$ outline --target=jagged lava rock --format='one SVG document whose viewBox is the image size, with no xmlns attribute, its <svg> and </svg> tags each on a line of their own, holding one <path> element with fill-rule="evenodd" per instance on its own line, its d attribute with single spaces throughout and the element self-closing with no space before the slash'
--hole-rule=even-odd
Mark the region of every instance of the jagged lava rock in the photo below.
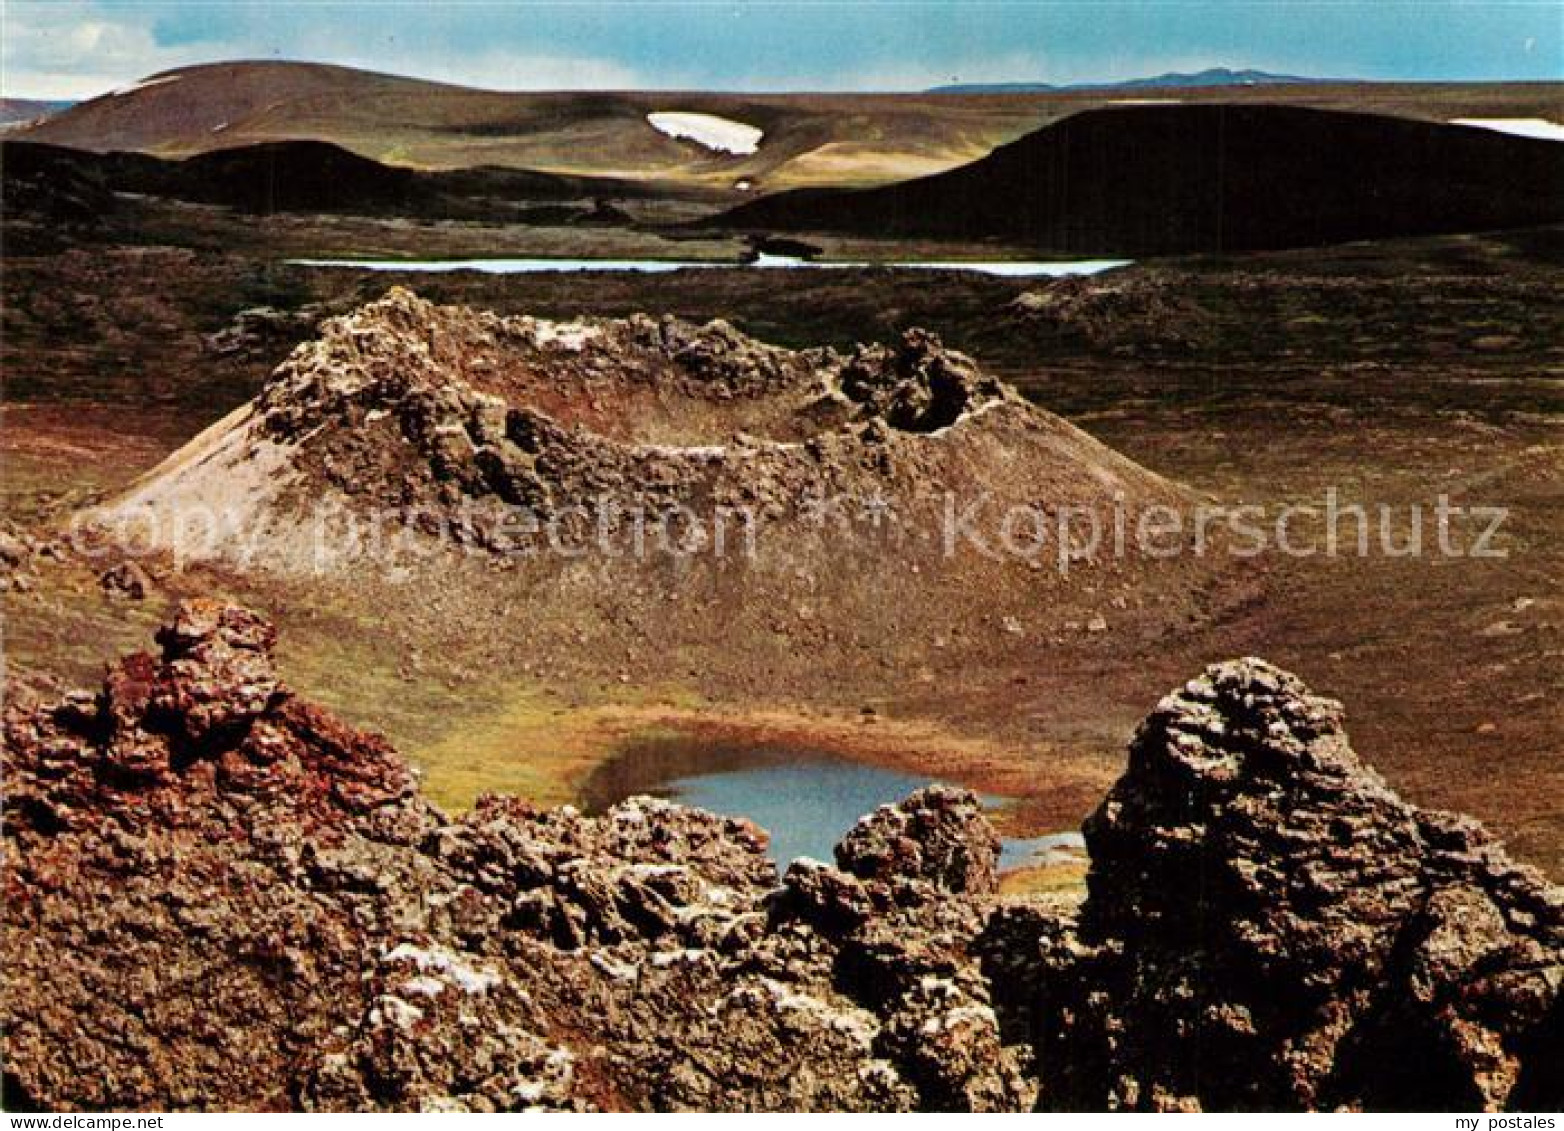
<svg viewBox="0 0 1564 1131">
<path fill-rule="evenodd" d="M 835 849 L 839 868 L 867 881 L 901 874 L 926 879 L 953 893 L 991 894 L 998 890 L 999 838 L 985 817 L 976 798 L 968 791 L 933 785 L 914 794 L 900 804 L 884 806 L 860 820 Z"/>
<path fill-rule="evenodd" d="M 1531 868 L 1516 865 L 1469 819 L 1417 809 L 1398 798 L 1349 746 L 1339 703 L 1312 695 L 1295 676 L 1250 658 L 1214 666 L 1162 702 L 1138 730 L 1127 772 L 1084 827 L 1091 863 L 1078 943 L 1093 949 L 1063 980 L 1056 971 L 1041 1060 L 1058 1071 L 1047 1076 L 1044 1102 L 1066 1106 L 1149 1108 L 1557 1108 L 1564 1099 L 1564 1037 L 1559 993 L 1564 977 L 1564 894 Z"/>
<path fill-rule="evenodd" d="M 814 921 L 783 896 L 755 826 L 647 798 L 630 799 L 597 818 L 490 797 L 454 821 L 419 798 L 413 772 L 381 739 L 353 730 L 290 693 L 272 666 L 273 627 L 247 609 L 194 600 L 159 633 L 161 655 L 134 654 L 112 668 L 99 696 L 76 693 L 55 704 L 13 704 L 6 713 L 4 1022 L 7 1108 L 286 1108 L 359 1109 L 1020 1107 L 1031 1094 L 1013 1066 L 1024 1050 L 1003 1048 L 969 942 L 982 920 L 975 906 L 918 874 L 863 880 L 822 867 L 856 901 L 886 914 L 847 930 Z M 976 813 L 971 797 L 948 799 L 961 814 Z M 851 964 L 873 973 L 863 980 L 839 976 Z M 980 849 L 993 832 L 974 826 Z"/>
<path fill-rule="evenodd" d="M 133 654 L 112 667 L 99 694 L 10 703 L 5 714 L 3 1021 L 6 1108 L 1017 1110 L 1032 1106 L 1149 1108 L 1556 1107 L 1560 1104 L 1564 893 L 1508 859 L 1472 822 L 1404 804 L 1350 750 L 1337 706 L 1260 660 L 1217 665 L 1160 704 L 1136 735 L 1127 772 L 1085 828 L 1092 864 L 1084 906 L 994 897 L 995 836 L 971 793 L 934 786 L 864 818 L 836 850 L 841 868 L 799 860 L 779 880 L 753 824 L 640 797 L 595 816 L 492 797 L 453 819 L 420 798 L 414 773 L 389 746 L 297 698 L 275 672 L 272 625 L 241 607 L 195 600 L 159 633 L 161 655 Z"/>
</svg>

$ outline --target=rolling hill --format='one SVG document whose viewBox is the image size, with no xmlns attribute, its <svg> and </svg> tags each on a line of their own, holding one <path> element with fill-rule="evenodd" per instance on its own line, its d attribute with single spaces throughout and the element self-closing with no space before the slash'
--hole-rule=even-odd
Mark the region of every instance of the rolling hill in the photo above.
<svg viewBox="0 0 1564 1131">
<path fill-rule="evenodd" d="M 919 96 L 784 96 L 616 92 L 498 93 L 324 65 L 280 62 L 240 62 L 193 67 L 152 77 L 131 89 L 91 100 L 27 132 L 27 139 L 92 150 L 133 150 L 174 157 L 272 140 L 326 140 L 382 162 L 432 169 L 501 166 L 567 174 L 630 178 L 676 187 L 730 191 L 738 181 L 763 182 L 786 167 L 783 183 L 884 183 L 972 160 L 1036 124 L 1035 109 L 1014 100 L 960 104 Z M 708 115 L 760 129 L 763 139 L 753 155 L 733 155 L 660 132 L 647 118 L 660 112 Z"/>
<path fill-rule="evenodd" d="M 323 140 L 386 164 L 432 169 L 496 166 L 582 176 L 636 179 L 666 191 L 726 197 L 806 186 L 871 186 L 954 169 L 1061 117 L 1122 101 L 1123 90 L 950 94 L 740 94 L 653 92 L 501 93 L 326 65 L 278 61 L 239 61 L 180 68 L 77 105 L 20 133 L 29 140 L 98 151 L 131 150 L 170 157 L 283 140 Z M 1558 84 L 1302 84 L 1192 88 L 1175 92 L 1182 101 L 1262 100 L 1430 118 L 1554 118 L 1564 89 Z M 753 154 L 731 154 L 662 133 L 647 120 L 650 114 L 708 115 L 761 130 L 762 136 Z"/>
<path fill-rule="evenodd" d="M 541 205 L 555 222 L 568 222 L 577 214 L 590 215 L 590 208 L 561 206 L 603 194 L 634 195 L 640 186 L 511 169 L 493 168 L 429 172 L 385 165 L 329 143 L 310 141 L 275 142 L 209 152 L 174 162 L 138 153 L 96 153 L 13 139 L 0 142 L 0 175 L 8 213 L 25 212 L 88 220 L 113 208 L 113 193 L 127 193 L 224 206 L 251 213 L 298 212 L 431 218 L 527 220 Z"/>
<path fill-rule="evenodd" d="M 1523 227 L 1564 220 L 1564 145 L 1475 129 L 1371 115 L 1263 105 L 1141 106 L 1088 111 L 1038 131 L 964 168 L 898 185 L 859 191 L 795 191 L 757 200 L 707 222 L 719 227 L 974 239 L 990 238 L 1053 252 L 1095 255 L 1142 255 L 1299 247 L 1361 239 Z"/>
</svg>

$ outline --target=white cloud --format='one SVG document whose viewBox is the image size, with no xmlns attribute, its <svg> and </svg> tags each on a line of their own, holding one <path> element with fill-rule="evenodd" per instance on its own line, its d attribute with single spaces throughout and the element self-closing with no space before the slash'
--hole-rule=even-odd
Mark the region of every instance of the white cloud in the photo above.
<svg viewBox="0 0 1564 1131">
<path fill-rule="evenodd" d="M 135 11 L 116 13 L 87 0 L 52 0 L 48 3 L 0 1 L 0 94 L 12 98 L 87 99 L 168 69 L 232 59 L 278 57 L 273 47 L 238 39 L 202 41 L 171 46 L 159 43 L 149 28 L 134 23 Z M 497 90 L 624 89 L 647 85 L 632 69 L 606 59 L 497 50 L 477 54 L 433 51 L 365 53 L 359 40 L 343 37 L 340 41 L 315 35 L 308 54 L 296 57 Z"/>
<path fill-rule="evenodd" d="M 84 0 L 62 0 L 49 4 L 4 2 L 3 25 L 0 29 L 0 92 L 7 96 L 62 99 L 88 97 L 153 73 L 202 60 L 205 52 L 201 44 L 172 49 L 158 44 L 149 30 L 116 18 Z"/>
<path fill-rule="evenodd" d="M 294 24 L 268 29 L 244 22 L 205 40 L 171 45 L 157 41 L 148 9 L 140 5 L 110 6 L 91 0 L 0 0 L 0 93 L 13 97 L 85 99 L 165 70 L 201 63 L 244 58 L 294 58 L 333 63 L 498 90 L 632 89 L 700 89 L 710 84 L 701 78 L 699 62 L 679 71 L 663 67 L 643 73 L 611 58 L 498 47 L 480 53 L 464 52 L 440 43 L 399 43 L 338 22 L 309 21 L 305 39 Z M 1306 74 L 1318 72 L 1301 61 L 1218 54 L 1157 58 L 1129 52 L 1085 56 L 1039 48 L 993 56 L 972 56 L 952 61 L 870 63 L 843 73 L 755 70 L 730 88 L 754 90 L 840 89 L 862 91 L 914 91 L 951 83 L 1046 82 L 1060 84 L 1115 81 L 1171 71 L 1195 71 L 1217 65 L 1250 66 L 1272 71 Z"/>
</svg>

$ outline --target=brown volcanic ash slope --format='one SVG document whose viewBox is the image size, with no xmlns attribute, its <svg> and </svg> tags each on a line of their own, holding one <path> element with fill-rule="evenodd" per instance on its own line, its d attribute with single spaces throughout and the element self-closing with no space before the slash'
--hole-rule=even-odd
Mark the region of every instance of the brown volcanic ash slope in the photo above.
<svg viewBox="0 0 1564 1131">
<path fill-rule="evenodd" d="M 6 1109 L 183 1108 L 427 1109 L 618 1108 L 979 1109 L 1055 1108 L 1554 1108 L 1564 1101 L 1564 892 L 1507 859 L 1473 822 L 1407 807 L 1353 756 L 1336 706 L 1259 660 L 1217 665 L 1163 702 L 1138 732 L 1124 776 L 1085 828 L 1093 866 L 1082 908 L 994 897 L 997 840 L 972 795 L 935 786 L 863 819 L 836 850 L 837 866 L 797 861 L 779 881 L 754 826 L 639 797 L 593 819 L 492 797 L 453 820 L 420 799 L 413 774 L 393 750 L 292 695 L 272 669 L 272 627 L 243 608 L 194 600 L 159 634 L 162 655 L 134 654 L 111 669 L 100 693 L 8 707 L 5 718 L 3 1010 Z"/>
<path fill-rule="evenodd" d="M 1109 609 L 1182 616 L 1196 579 L 1215 567 L 1191 554 L 1160 562 L 1114 545 L 1112 522 L 1121 507 L 1131 528 L 1144 507 L 1188 504 L 1189 493 L 1116 454 L 914 330 L 893 347 L 792 351 L 758 343 L 718 321 L 704 326 L 646 317 L 555 324 L 440 307 L 400 291 L 330 323 L 279 367 L 258 399 L 193 441 L 96 517 L 102 524 L 157 528 L 167 548 L 290 577 L 402 577 L 527 613 L 532 646 L 583 662 L 581 643 L 657 639 L 661 648 L 758 649 L 782 668 L 819 671 L 811 647 L 842 657 L 862 641 L 884 642 L 888 655 L 982 646 L 1037 630 L 1041 617 L 1087 619 Z M 1057 515 L 1069 508 L 1096 515 L 1102 534 L 1097 558 L 1058 565 Z M 407 515 L 418 552 L 393 553 L 370 535 L 377 514 L 388 533 Z M 205 525 L 186 518 L 220 514 L 225 536 L 207 542 Z M 808 647 L 775 631 L 779 618 L 805 635 Z M 1072 543 L 1084 546 L 1087 520 L 1071 518 Z"/>
<path fill-rule="evenodd" d="M 1038 248 L 1078 254 L 1139 255 L 1288 248 L 1366 239 L 1525 227 L 1564 221 L 1564 145 L 1477 129 L 1356 113 L 1267 105 L 1123 106 L 1084 112 L 1039 130 L 968 166 L 901 184 L 853 191 L 795 190 L 741 206 L 707 223 L 719 226 L 929 237 L 998 238 Z"/>
</svg>

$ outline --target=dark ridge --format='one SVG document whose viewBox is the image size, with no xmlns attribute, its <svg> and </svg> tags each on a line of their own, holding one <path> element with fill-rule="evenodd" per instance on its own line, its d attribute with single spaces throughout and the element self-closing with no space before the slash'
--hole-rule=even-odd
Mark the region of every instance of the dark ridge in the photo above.
<svg viewBox="0 0 1564 1131">
<path fill-rule="evenodd" d="M 260 213 L 287 211 L 374 211 L 427 204 L 429 189 L 412 170 L 391 168 L 328 143 L 313 141 L 288 141 L 216 151 L 187 158 L 168 170 L 165 194 Z"/>
<path fill-rule="evenodd" d="M 1035 249 L 1076 254 L 1133 256 L 1303 247 L 1356 240 L 1522 228 L 1564 220 L 1564 145 L 1489 131 L 1368 114 L 1280 106 L 1217 104 L 1110 108 L 1083 112 L 1032 133 L 969 165 L 941 174 L 865 191 L 798 190 L 741 205 L 704 223 L 727 228 L 1001 240 Z"/>
<path fill-rule="evenodd" d="M 49 145 L 8 140 L 0 142 L 0 205 L 6 218 L 28 217 L 60 224 L 91 224 L 113 213 L 116 201 L 109 185 L 109 159 Z M 155 159 L 118 155 L 132 160 L 156 163 Z"/>
<path fill-rule="evenodd" d="M 321 141 L 283 141 L 209 152 L 178 161 L 125 152 L 98 153 L 33 142 L 0 140 L 0 172 L 3 176 L 7 212 L 31 211 L 87 219 L 112 207 L 113 193 L 129 193 L 225 206 L 252 213 L 302 212 L 468 219 L 498 218 L 524 219 L 527 204 L 588 200 L 580 218 L 599 219 L 600 209 L 590 202 L 594 198 L 632 195 L 627 186 L 610 181 L 490 167 L 430 172 L 389 166 Z M 564 220 L 577 220 L 574 210 Z"/>
</svg>

